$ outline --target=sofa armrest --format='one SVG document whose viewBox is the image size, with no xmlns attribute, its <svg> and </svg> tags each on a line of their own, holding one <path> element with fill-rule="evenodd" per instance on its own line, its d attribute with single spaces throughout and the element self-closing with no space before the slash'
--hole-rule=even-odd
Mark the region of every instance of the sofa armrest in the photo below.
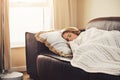
<svg viewBox="0 0 120 80">
<path fill-rule="evenodd" d="M 25 45 L 26 53 L 26 63 L 27 73 L 32 75 L 36 75 L 37 74 L 36 65 L 36 61 L 37 57 L 39 54 L 43 54 L 43 52 L 49 50 L 43 43 L 39 42 L 35 39 L 35 33 L 27 32 L 25 34 L 25 41 L 26 47 Z"/>
</svg>

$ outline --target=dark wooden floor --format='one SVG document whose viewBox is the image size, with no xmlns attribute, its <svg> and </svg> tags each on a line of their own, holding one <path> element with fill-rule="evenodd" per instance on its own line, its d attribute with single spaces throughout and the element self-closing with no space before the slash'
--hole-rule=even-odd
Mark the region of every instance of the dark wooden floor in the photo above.
<svg viewBox="0 0 120 80">
<path fill-rule="evenodd" d="M 34 80 L 32 79 L 31 79 L 27 73 L 28 72 L 22 72 L 23 74 L 23 80 Z"/>
</svg>

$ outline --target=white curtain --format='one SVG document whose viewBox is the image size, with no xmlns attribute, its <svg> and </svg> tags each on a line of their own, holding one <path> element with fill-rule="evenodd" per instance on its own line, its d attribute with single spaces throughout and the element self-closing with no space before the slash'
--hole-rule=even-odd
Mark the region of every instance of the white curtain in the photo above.
<svg viewBox="0 0 120 80">
<path fill-rule="evenodd" d="M 65 27 L 74 26 L 76 27 L 77 25 L 77 0 L 54 0 L 54 23 L 55 29 L 61 29 Z"/>
</svg>

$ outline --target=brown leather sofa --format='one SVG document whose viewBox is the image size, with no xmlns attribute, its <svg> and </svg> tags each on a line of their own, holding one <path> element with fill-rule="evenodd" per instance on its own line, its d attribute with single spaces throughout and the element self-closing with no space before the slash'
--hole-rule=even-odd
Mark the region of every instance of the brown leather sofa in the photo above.
<svg viewBox="0 0 120 80">
<path fill-rule="evenodd" d="M 89 73 L 84 71 L 84 70 L 71 66 L 71 65 L 69 61 L 72 58 L 67 58 L 61 57 L 55 54 L 48 49 L 44 44 L 37 41 L 36 40 L 34 36 L 35 34 L 36 33 L 26 32 L 25 36 L 26 40 L 26 60 L 27 72 L 30 76 L 32 78 L 35 80 L 120 80 L 120 74 L 119 76 L 115 76 L 107 74 L 101 73 Z M 101 17 L 92 20 L 87 24 L 86 29 L 88 29 L 92 27 L 96 27 L 100 29 L 109 30 L 119 30 L 120 32 L 120 17 Z"/>
</svg>

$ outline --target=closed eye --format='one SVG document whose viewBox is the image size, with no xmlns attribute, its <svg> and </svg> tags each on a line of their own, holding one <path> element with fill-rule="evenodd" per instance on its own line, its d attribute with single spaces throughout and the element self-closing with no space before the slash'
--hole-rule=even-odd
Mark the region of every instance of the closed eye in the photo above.
<svg viewBox="0 0 120 80">
<path fill-rule="evenodd" d="M 68 34 L 67 38 L 68 36 L 70 39 L 71 35 L 72 34 Z"/>
</svg>

